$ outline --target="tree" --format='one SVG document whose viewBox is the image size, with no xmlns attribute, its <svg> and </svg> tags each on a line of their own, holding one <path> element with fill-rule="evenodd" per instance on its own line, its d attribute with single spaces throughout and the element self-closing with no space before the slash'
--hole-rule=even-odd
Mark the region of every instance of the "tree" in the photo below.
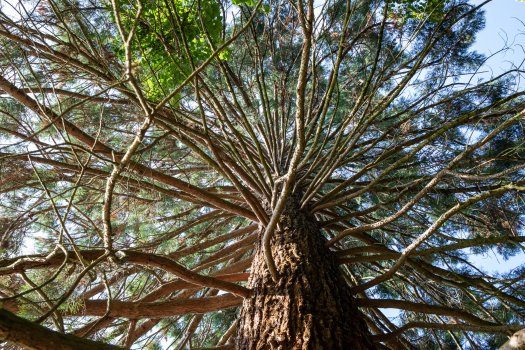
<svg viewBox="0 0 525 350">
<path fill-rule="evenodd" d="M 58 333 L 71 333 L 64 342 L 80 342 L 81 337 L 119 346 L 141 348 L 333 349 L 420 348 L 482 348 L 501 344 L 524 324 L 523 267 L 499 275 L 474 264 L 470 257 L 492 251 L 505 259 L 522 252 L 525 176 L 524 92 L 520 89 L 521 65 L 494 77 L 481 73 L 485 57 L 469 49 L 483 23 L 482 8 L 463 1 L 266 1 L 164 0 L 146 1 L 50 0 L 1 3 L 0 36 L 3 48 L 0 69 L 1 297 L 0 335 L 14 346 L 48 348 Z M 37 345 L 17 335 L 13 313 L 35 323 L 19 323 L 44 335 Z M 400 310 L 395 316 L 384 309 Z"/>
</svg>

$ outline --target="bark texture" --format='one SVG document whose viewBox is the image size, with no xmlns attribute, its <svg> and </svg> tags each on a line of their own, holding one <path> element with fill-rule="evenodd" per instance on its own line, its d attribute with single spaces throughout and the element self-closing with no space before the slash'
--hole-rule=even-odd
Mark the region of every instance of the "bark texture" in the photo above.
<svg viewBox="0 0 525 350">
<path fill-rule="evenodd" d="M 117 318 L 137 319 L 148 318 L 155 319 L 171 317 L 183 314 L 198 314 L 232 308 L 241 304 L 242 298 L 231 294 L 223 294 L 225 295 L 197 298 L 173 300 L 162 302 L 130 302 L 114 300 L 111 301 L 111 308 L 108 316 Z M 107 309 L 107 300 L 84 300 L 84 307 L 74 312 L 66 313 L 68 315 L 73 315 L 80 316 L 84 315 L 95 316 L 105 316 Z"/>
<path fill-rule="evenodd" d="M 274 235 L 272 241 L 272 252 L 279 275 L 279 282 L 274 284 L 265 262 L 261 246 L 258 246 L 252 265 L 249 287 L 253 289 L 253 296 L 245 299 L 242 306 L 236 340 L 236 349 L 248 350 L 261 349 L 376 349 L 362 315 L 357 308 L 349 288 L 339 268 L 334 255 L 325 245 L 326 241 L 322 235 L 319 226 L 312 215 L 302 211 L 293 202 L 287 206 L 281 220 L 280 228 Z"/>
<path fill-rule="evenodd" d="M 25 349 L 38 350 L 91 350 L 95 349 L 106 350 L 117 350 L 122 348 L 102 343 L 76 337 L 76 336 L 56 332 L 17 316 L 5 310 L 0 309 L 0 343 L 6 341 Z"/>
</svg>

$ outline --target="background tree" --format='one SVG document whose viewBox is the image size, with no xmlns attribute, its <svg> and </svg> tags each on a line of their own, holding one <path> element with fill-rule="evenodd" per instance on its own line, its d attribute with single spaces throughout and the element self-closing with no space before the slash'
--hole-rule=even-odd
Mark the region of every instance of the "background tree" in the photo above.
<svg viewBox="0 0 525 350">
<path fill-rule="evenodd" d="M 483 24 L 481 8 L 462 1 L 262 1 L 166 0 L 148 1 L 44 0 L 1 3 L 0 34 L 3 49 L 0 66 L 1 297 L 0 336 L 15 346 L 49 348 L 56 338 L 64 349 L 77 347 L 75 337 L 61 337 L 60 332 L 126 347 L 145 348 L 348 348 L 486 348 L 502 342 L 524 324 L 523 267 L 505 274 L 489 274 L 468 258 L 491 250 L 506 258 L 522 252 L 524 170 L 523 92 L 520 88 L 521 66 L 483 81 L 479 72 L 486 58 L 468 49 Z M 46 332 L 51 336 L 38 338 L 37 345 L 21 335 L 20 329 Z M 383 310 L 391 308 L 401 310 L 395 319 Z"/>
</svg>

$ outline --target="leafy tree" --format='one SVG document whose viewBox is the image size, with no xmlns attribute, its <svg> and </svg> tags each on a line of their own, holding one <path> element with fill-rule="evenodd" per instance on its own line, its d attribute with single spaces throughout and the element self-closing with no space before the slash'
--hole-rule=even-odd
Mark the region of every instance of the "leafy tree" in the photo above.
<svg viewBox="0 0 525 350">
<path fill-rule="evenodd" d="M 525 301 L 522 266 L 502 274 L 475 263 L 475 256 L 490 253 L 505 259 L 522 253 L 525 176 L 522 74 L 521 66 L 491 78 L 481 73 L 485 57 L 469 49 L 484 23 L 482 8 L 461 0 L 429 1 L 330 0 L 325 2 L 178 0 L 50 0 L 40 1 L 1 2 L 0 37 L 3 50 L 0 56 L 0 290 L 3 308 L 0 315 L 0 337 L 15 346 L 63 349 L 118 346 L 145 349 L 178 348 L 265 349 L 486 348 L 504 343 L 508 335 L 523 327 Z"/>
</svg>

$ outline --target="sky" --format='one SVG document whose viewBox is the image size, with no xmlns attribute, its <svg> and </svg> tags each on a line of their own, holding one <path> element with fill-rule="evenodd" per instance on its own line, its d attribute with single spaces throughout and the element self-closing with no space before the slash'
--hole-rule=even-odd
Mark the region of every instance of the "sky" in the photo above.
<svg viewBox="0 0 525 350">
<path fill-rule="evenodd" d="M 494 74 L 500 73 L 511 66 L 512 63 L 518 64 L 525 59 L 525 2 L 521 2 L 517 0 L 494 0 L 485 5 L 486 27 L 477 36 L 476 40 L 473 47 L 476 51 L 489 55 L 496 53 L 504 47 L 506 43 L 511 48 L 495 56 L 488 61 L 487 65 L 493 70 Z M 482 0 L 473 0 L 472 4 L 481 4 Z"/>
<path fill-rule="evenodd" d="M 486 26 L 477 36 L 472 49 L 489 56 L 496 53 L 506 46 L 510 46 L 510 49 L 500 52 L 487 61 L 485 68 L 487 77 L 502 73 L 514 64 L 518 66 L 525 57 L 525 2 L 520 2 L 516 0 L 494 0 L 484 6 L 485 12 Z M 495 249 L 484 255 L 472 255 L 468 258 L 475 266 L 492 275 L 496 273 L 506 273 L 511 271 L 525 263 L 525 253 L 519 254 L 507 260 L 496 254 Z M 383 309 L 384 313 L 395 322 L 400 311 L 396 309 Z M 482 0 L 470 0 L 474 4 L 481 4 Z M 519 85 L 525 88 L 525 81 Z"/>
<path fill-rule="evenodd" d="M 495 75 L 501 73 L 514 65 L 519 65 L 525 58 L 525 2 L 521 2 L 516 0 L 494 0 L 485 6 L 486 27 L 477 35 L 473 49 L 488 56 L 496 53 L 506 46 L 511 48 L 497 54 L 487 61 L 486 69 L 492 71 L 487 73 Z M 507 272 L 525 263 L 525 253 L 520 254 L 506 261 L 492 253 L 482 256 L 472 256 L 470 260 L 478 266 L 488 272 Z M 479 4 L 483 2 L 479 0 L 475 0 L 470 3 Z M 525 81 L 522 81 L 520 86 L 525 88 Z"/>
</svg>

